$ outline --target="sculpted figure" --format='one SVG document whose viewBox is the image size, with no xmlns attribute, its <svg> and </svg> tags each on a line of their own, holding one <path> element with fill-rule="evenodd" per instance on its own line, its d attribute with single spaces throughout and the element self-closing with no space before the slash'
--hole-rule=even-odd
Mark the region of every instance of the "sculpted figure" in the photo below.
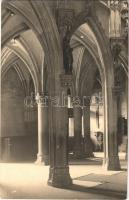
<svg viewBox="0 0 129 200">
<path fill-rule="evenodd" d="M 65 72 L 67 74 L 71 74 L 72 72 L 73 58 L 72 50 L 73 52 L 73 50 L 70 46 L 69 31 L 70 30 L 67 30 L 65 35 L 63 39 L 63 57 Z"/>
</svg>

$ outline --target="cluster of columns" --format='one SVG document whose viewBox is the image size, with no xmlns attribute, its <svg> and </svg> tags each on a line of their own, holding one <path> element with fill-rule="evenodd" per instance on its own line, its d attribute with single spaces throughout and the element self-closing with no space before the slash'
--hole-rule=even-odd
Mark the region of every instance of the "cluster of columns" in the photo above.
<svg viewBox="0 0 129 200">
<path fill-rule="evenodd" d="M 50 121 L 49 114 L 49 102 L 46 95 L 44 94 L 41 95 L 37 94 L 36 98 L 38 109 L 38 150 L 37 159 L 36 163 L 41 163 L 45 165 L 50 164 L 50 170 L 48 184 L 59 187 L 63 187 L 67 186 L 72 183 L 72 181 L 69 173 L 68 156 L 68 107 L 51 107 L 52 120 L 56 123 L 52 123 L 52 130 L 50 131 L 49 125 Z M 93 156 L 91 141 L 90 136 L 90 102 L 86 102 L 86 104 L 82 106 L 78 105 L 73 105 L 74 121 L 74 154 L 77 158 L 83 155 L 88 156 Z M 111 126 L 109 131 L 105 137 L 104 141 L 105 143 L 105 149 L 104 166 L 109 170 L 119 170 L 120 166 L 118 154 L 117 133 L 116 127 Z M 117 109 L 118 104 L 117 100 L 118 92 L 116 87 L 113 91 L 113 111 L 112 109 L 113 115 L 113 124 L 117 124 L 115 120 L 117 120 L 118 108 Z M 82 149 L 82 116 L 83 114 L 84 132 L 84 149 Z M 49 136 L 49 130 L 51 135 Z M 56 120 L 54 119 L 56 116 Z"/>
<path fill-rule="evenodd" d="M 38 150 L 37 159 L 36 163 L 42 163 L 46 165 L 50 164 L 50 170 L 48 184 L 59 187 L 64 187 L 72 183 L 69 172 L 68 159 L 68 107 L 51 107 L 52 116 L 53 116 L 52 120 L 56 120 L 50 132 L 51 136 L 49 138 L 49 122 L 48 101 L 43 102 L 44 96 L 38 95 L 36 97 L 38 108 Z M 74 154 L 77 159 L 83 156 L 87 157 L 93 156 L 92 146 L 91 142 L 90 133 L 90 102 L 86 102 L 86 104 L 82 106 L 78 105 L 73 105 L 74 121 Z M 117 130 L 112 127 L 114 131 L 110 130 L 110 135 L 105 135 L 104 143 L 106 141 L 105 147 L 104 166 L 109 170 L 116 170 L 120 169 L 119 159 L 118 157 L 117 134 L 116 136 Z M 116 95 L 114 95 L 114 112 L 116 109 L 116 117 L 114 114 L 114 120 L 117 119 L 117 108 Z M 84 132 L 84 145 L 82 145 L 82 116 L 83 114 Z M 115 120 L 113 124 L 116 124 Z"/>
<path fill-rule="evenodd" d="M 76 158 L 89 157 L 93 156 L 92 143 L 91 144 L 90 131 L 90 101 L 89 103 L 83 106 L 83 107 L 79 105 L 75 105 L 73 106 L 74 122 L 74 157 Z M 45 99 L 45 95 L 39 95 L 39 93 L 36 97 L 37 107 L 38 105 L 38 150 L 37 159 L 35 163 L 38 164 L 50 165 L 49 164 L 49 116 L 48 118 L 49 112 L 48 107 L 48 103 L 47 96 Z M 82 116 L 83 116 L 84 136 L 84 142 L 83 144 L 82 131 Z"/>
<path fill-rule="evenodd" d="M 90 131 L 90 102 L 88 103 L 85 104 L 87 105 L 83 105 L 83 107 L 79 105 L 75 105 L 73 106 L 74 120 L 74 154 L 76 158 L 80 158 L 83 156 L 88 157 L 93 156 L 92 143 L 91 144 Z M 44 97 L 42 96 L 37 96 L 38 114 L 38 150 L 37 159 L 36 163 L 44 163 L 42 164 L 48 165 L 49 163 L 49 130 L 48 107 L 48 101 L 44 106 L 44 102 L 42 101 Z M 83 145 L 82 136 L 82 115 L 83 115 L 84 135 L 84 143 Z M 118 167 L 119 169 L 119 165 L 117 165 Z M 118 152 L 115 153 L 118 154 Z M 118 155 L 117 158 L 118 160 Z"/>
</svg>

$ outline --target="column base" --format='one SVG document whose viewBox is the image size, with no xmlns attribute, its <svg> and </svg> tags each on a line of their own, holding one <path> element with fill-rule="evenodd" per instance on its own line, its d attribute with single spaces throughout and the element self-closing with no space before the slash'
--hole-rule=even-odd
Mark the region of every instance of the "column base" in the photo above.
<svg viewBox="0 0 129 200">
<path fill-rule="evenodd" d="M 93 150 L 93 144 L 91 139 L 90 136 L 86 136 L 88 137 L 85 137 L 84 142 L 84 153 L 86 157 L 94 157 Z"/>
<path fill-rule="evenodd" d="M 106 170 L 117 171 L 121 170 L 119 158 L 118 156 L 111 156 L 108 158 L 104 158 L 103 161 L 103 166 Z"/>
<path fill-rule="evenodd" d="M 76 159 L 80 159 L 84 158 L 84 154 L 81 150 L 79 151 L 80 150 L 75 150 L 74 153 L 73 157 Z"/>
<path fill-rule="evenodd" d="M 49 165 L 49 156 L 47 155 L 48 156 L 43 156 L 39 155 L 41 156 L 37 155 L 37 161 L 36 159 L 35 164 L 40 165 L 45 165 L 45 166 Z"/>
<path fill-rule="evenodd" d="M 85 152 L 84 154 L 85 158 L 92 158 L 90 157 L 94 158 L 95 157 L 93 152 Z"/>
<path fill-rule="evenodd" d="M 87 153 L 83 152 L 82 153 L 74 152 L 73 158 L 78 159 L 79 159 L 91 158 L 92 157 L 93 159 L 94 155 L 94 154 L 90 152 L 91 153 Z"/>
<path fill-rule="evenodd" d="M 83 143 L 82 142 L 79 142 L 78 144 L 75 144 L 75 146 L 74 146 L 73 156 L 75 159 L 81 159 L 84 158 Z M 80 145 L 79 145 L 80 144 Z"/>
<path fill-rule="evenodd" d="M 69 173 L 69 167 L 56 167 L 54 168 L 50 168 L 49 174 L 48 185 L 55 187 L 64 188 L 66 188 L 72 184 L 72 180 Z"/>
</svg>

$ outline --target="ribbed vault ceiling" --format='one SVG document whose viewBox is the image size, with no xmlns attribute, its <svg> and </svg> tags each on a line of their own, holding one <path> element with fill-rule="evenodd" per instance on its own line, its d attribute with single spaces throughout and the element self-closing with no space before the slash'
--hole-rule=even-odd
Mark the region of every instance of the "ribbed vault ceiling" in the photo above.
<svg viewBox="0 0 129 200">
<path fill-rule="evenodd" d="M 7 33 L 12 33 L 13 35 L 12 28 L 12 24 L 14 31 L 18 30 L 17 31 L 16 37 L 11 38 L 4 44 L 6 44 L 2 49 L 2 77 L 6 73 L 10 65 L 17 62 L 17 60 L 23 63 L 25 67 L 23 68 L 27 68 L 31 75 L 35 83 L 35 87 L 38 87 L 39 79 L 43 81 L 43 72 L 42 68 L 44 64 L 44 59 L 45 55 L 42 47 L 34 32 L 30 29 L 28 27 L 25 23 L 25 18 L 17 14 L 13 13 L 9 10 L 2 9 L 2 41 L 6 41 Z M 95 76 L 95 70 L 102 68 L 104 72 L 104 65 L 100 48 L 96 38 L 94 34 L 89 25 L 85 23 L 78 28 L 74 34 L 71 39 L 71 46 L 74 50 L 73 51 L 73 56 L 74 60 L 73 65 L 73 71 L 75 87 L 76 92 L 78 93 L 80 86 L 86 90 L 81 92 L 88 93 L 88 87 L 90 91 L 92 88 L 88 86 L 92 85 L 93 80 L 92 80 Z M 34 22 L 37 27 L 40 27 L 39 21 L 36 21 L 34 14 L 29 6 L 31 5 L 24 0 L 24 4 L 26 4 L 26 9 L 20 1 L 16 1 L 18 2 L 14 2 L 19 6 L 21 13 L 25 9 L 31 15 L 31 20 L 35 19 Z M 83 87 L 84 83 L 87 86 Z M 11 1 L 10 5 L 14 3 Z M 40 28 L 38 28 L 38 29 L 40 33 Z M 101 77 L 102 77 L 101 71 L 100 73 Z M 22 68 L 22 73 L 24 70 Z"/>
<path fill-rule="evenodd" d="M 97 43 L 96 39 L 92 31 L 88 25 L 89 24 L 84 24 L 78 28 L 72 37 L 71 42 L 71 46 L 74 50 L 73 51 L 73 55 L 74 59 L 73 66 L 74 79 L 77 94 L 84 95 L 91 95 L 93 89 L 94 83 L 95 76 L 96 72 L 98 69 L 101 64 L 102 66 L 102 61 L 100 56 L 99 47 Z"/>
</svg>

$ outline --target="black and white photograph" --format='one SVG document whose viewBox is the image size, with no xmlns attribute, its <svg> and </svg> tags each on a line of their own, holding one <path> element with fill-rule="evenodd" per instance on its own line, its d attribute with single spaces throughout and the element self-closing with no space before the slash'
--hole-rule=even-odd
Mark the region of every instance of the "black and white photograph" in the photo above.
<svg viewBox="0 0 129 200">
<path fill-rule="evenodd" d="M 1 0 L 1 59 L 0 82 L 0 199 L 40 199 L 45 200 L 49 199 L 78 200 L 82 199 L 89 200 L 95 200 L 104 199 L 111 200 L 128 199 L 128 121 L 128 37 L 128 8 L 129 4 L 128 0 Z"/>
</svg>

